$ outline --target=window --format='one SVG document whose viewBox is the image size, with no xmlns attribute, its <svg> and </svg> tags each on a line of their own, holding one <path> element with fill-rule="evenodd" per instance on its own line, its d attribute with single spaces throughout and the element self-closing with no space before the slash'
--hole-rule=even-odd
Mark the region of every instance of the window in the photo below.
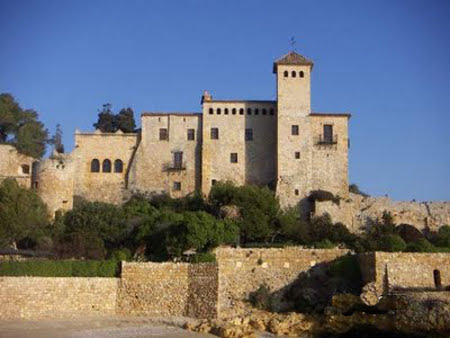
<svg viewBox="0 0 450 338">
<path fill-rule="evenodd" d="M 218 108 L 217 111 L 217 115 L 220 115 L 221 113 L 221 108 Z"/>
<path fill-rule="evenodd" d="M 300 152 L 295 152 L 295 159 L 300 159 Z"/>
<path fill-rule="evenodd" d="M 230 162 L 233 163 L 238 163 L 238 154 L 236 153 L 231 153 L 230 156 Z"/>
<path fill-rule="evenodd" d="M 173 190 L 176 191 L 180 191 L 181 189 L 181 182 L 173 182 Z"/>
<path fill-rule="evenodd" d="M 178 151 L 173 153 L 173 167 L 176 169 L 181 169 L 183 165 L 183 152 Z"/>
<path fill-rule="evenodd" d="M 110 173 L 111 171 L 111 161 L 109 159 L 105 159 L 103 162 L 102 166 L 102 170 L 103 172 L 107 172 Z"/>
<path fill-rule="evenodd" d="M 324 130 L 323 141 L 326 143 L 333 143 L 333 126 L 328 124 L 325 124 L 324 126 Z"/>
<path fill-rule="evenodd" d="M 259 110 L 257 107 L 255 110 L 255 115 L 259 115 Z"/>
<path fill-rule="evenodd" d="M 99 172 L 100 170 L 100 163 L 98 159 L 93 159 L 91 162 L 91 172 Z"/>
<path fill-rule="evenodd" d="M 295 189 L 294 192 L 297 197 L 299 194 L 299 190 L 297 189 Z"/>
<path fill-rule="evenodd" d="M 252 109 L 251 108 L 247 108 L 247 115 L 251 115 L 252 111 Z"/>
<path fill-rule="evenodd" d="M 218 128 L 211 128 L 211 139 L 214 140 L 218 140 L 219 138 L 219 132 Z"/>
<path fill-rule="evenodd" d="M 294 71 L 293 72 L 292 70 L 291 75 L 294 79 L 296 76 L 296 72 Z"/>
<path fill-rule="evenodd" d="M 214 111 L 213 108 L 209 108 L 209 114 L 213 114 Z"/>
<path fill-rule="evenodd" d="M 187 140 L 191 141 L 195 140 L 195 130 L 193 129 L 188 129 L 187 132 Z"/>
<path fill-rule="evenodd" d="M 251 129 L 245 129 L 245 141 L 252 141 L 253 139 L 253 130 Z"/>
<path fill-rule="evenodd" d="M 299 126 L 297 125 L 292 125 L 291 128 L 291 134 L 294 135 L 299 135 Z"/>
<path fill-rule="evenodd" d="M 212 179 L 211 181 L 211 185 L 213 186 L 216 185 L 217 181 L 216 179 Z"/>
<path fill-rule="evenodd" d="M 287 70 L 285 71 L 284 72 L 284 77 L 288 77 L 288 73 L 289 74 Z"/>
<path fill-rule="evenodd" d="M 114 172 L 117 173 L 122 173 L 123 171 L 123 163 L 120 159 L 116 159 L 114 163 Z"/>
<path fill-rule="evenodd" d="M 229 109 L 227 108 L 224 109 L 224 114 L 227 115 L 229 114 Z"/>
<path fill-rule="evenodd" d="M 240 108 L 239 113 L 241 115 L 245 114 L 244 113 L 244 109 L 242 108 Z"/>
<path fill-rule="evenodd" d="M 299 77 L 302 78 L 304 78 L 304 72 L 302 71 L 299 72 Z"/>
<path fill-rule="evenodd" d="M 235 115 L 236 115 L 236 108 L 233 108 L 232 110 L 232 114 Z"/>
<path fill-rule="evenodd" d="M 30 172 L 30 166 L 26 164 L 22 165 L 21 164 L 21 169 L 23 174 L 29 174 Z"/>
<path fill-rule="evenodd" d="M 168 140 L 168 135 L 167 128 L 160 128 L 159 131 L 159 139 L 162 140 Z"/>
<path fill-rule="evenodd" d="M 274 108 L 271 108 L 270 111 L 270 115 L 274 115 Z"/>
<path fill-rule="evenodd" d="M 262 114 L 265 115 L 267 115 L 267 109 L 265 108 L 262 109 Z"/>
</svg>

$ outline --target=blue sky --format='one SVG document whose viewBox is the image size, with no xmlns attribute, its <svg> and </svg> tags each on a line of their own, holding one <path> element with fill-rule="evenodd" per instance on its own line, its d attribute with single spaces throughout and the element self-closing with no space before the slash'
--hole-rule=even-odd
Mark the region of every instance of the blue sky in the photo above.
<svg viewBox="0 0 450 338">
<path fill-rule="evenodd" d="M 137 119 L 142 111 L 200 111 L 200 98 L 204 89 L 209 90 L 215 98 L 252 99 L 275 99 L 275 79 L 272 73 L 272 61 L 290 50 L 289 40 L 292 35 L 297 39 L 297 51 L 315 61 L 312 82 L 312 107 L 317 112 L 351 112 L 350 180 L 369 193 L 404 200 L 450 200 L 450 65 L 450 0 L 328 1 L 247 1 L 191 0 L 169 1 L 114 1 L 0 0 L 0 92 L 11 92 L 23 107 L 39 110 L 41 119 L 53 133 L 56 123 L 62 124 L 66 149 L 73 148 L 73 129 L 91 130 L 102 103 L 110 102 L 115 110 L 128 106 L 134 108 Z"/>
</svg>

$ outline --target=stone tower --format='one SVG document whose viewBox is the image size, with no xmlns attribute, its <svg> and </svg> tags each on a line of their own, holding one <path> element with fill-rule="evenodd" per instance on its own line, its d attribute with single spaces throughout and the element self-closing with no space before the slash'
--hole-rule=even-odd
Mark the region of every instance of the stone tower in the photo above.
<svg viewBox="0 0 450 338">
<path fill-rule="evenodd" d="M 312 149 L 313 148 L 310 121 L 311 107 L 310 82 L 313 62 L 293 51 L 274 62 L 273 72 L 276 74 L 277 84 L 277 153 L 277 193 L 283 206 L 293 206 L 298 205 L 301 199 L 308 195 L 311 189 Z"/>
</svg>

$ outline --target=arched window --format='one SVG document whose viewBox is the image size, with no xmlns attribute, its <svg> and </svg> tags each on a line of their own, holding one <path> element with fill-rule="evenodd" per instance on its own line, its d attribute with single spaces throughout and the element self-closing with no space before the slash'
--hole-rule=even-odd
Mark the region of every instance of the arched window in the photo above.
<svg viewBox="0 0 450 338">
<path fill-rule="evenodd" d="M 270 111 L 270 115 L 274 115 L 274 108 L 271 108 Z"/>
<path fill-rule="evenodd" d="M 262 114 L 265 115 L 267 115 L 267 109 L 265 108 L 262 109 Z"/>
<path fill-rule="evenodd" d="M 252 109 L 251 108 L 247 108 L 247 115 L 251 115 L 252 111 Z"/>
<path fill-rule="evenodd" d="M 105 159 L 103 162 L 102 167 L 102 171 L 105 172 L 111 172 L 111 161 L 109 159 Z"/>
<path fill-rule="evenodd" d="M 233 108 L 232 110 L 232 114 L 235 115 L 236 115 L 236 108 Z"/>
<path fill-rule="evenodd" d="M 229 109 L 227 108 L 224 109 L 224 114 L 227 115 L 229 114 Z"/>
<path fill-rule="evenodd" d="M 221 113 L 221 108 L 218 108 L 217 110 L 217 114 L 220 115 Z"/>
<path fill-rule="evenodd" d="M 91 172 L 99 172 L 100 170 L 100 163 L 98 159 L 93 159 L 91 162 Z"/>
<path fill-rule="evenodd" d="M 304 78 L 304 72 L 302 71 L 299 72 L 299 77 L 302 78 Z"/>
<path fill-rule="evenodd" d="M 245 114 L 244 113 L 244 109 L 242 108 L 240 108 L 239 113 L 241 115 Z"/>
<path fill-rule="evenodd" d="M 284 71 L 284 77 L 288 77 L 288 71 L 286 71 L 288 70 Z"/>
<path fill-rule="evenodd" d="M 123 172 L 123 163 L 120 159 L 116 159 L 114 163 L 114 171 L 115 173 L 119 173 Z"/>
<path fill-rule="evenodd" d="M 255 110 L 255 115 L 259 115 L 259 110 L 257 107 Z"/>
<path fill-rule="evenodd" d="M 297 72 L 293 71 L 291 72 L 291 76 L 295 78 L 296 77 L 296 73 Z"/>
<path fill-rule="evenodd" d="M 213 114 L 214 111 L 213 108 L 209 108 L 209 114 Z"/>
</svg>

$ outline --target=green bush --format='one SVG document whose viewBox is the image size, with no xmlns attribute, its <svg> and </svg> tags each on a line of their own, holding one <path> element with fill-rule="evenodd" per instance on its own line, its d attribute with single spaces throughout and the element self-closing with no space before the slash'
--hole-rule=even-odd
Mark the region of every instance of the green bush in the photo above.
<svg viewBox="0 0 450 338">
<path fill-rule="evenodd" d="M 396 235 L 388 234 L 380 238 L 377 242 L 377 250 L 391 252 L 395 252 L 404 251 L 406 248 L 406 244 L 405 242 L 400 236 Z"/>
<path fill-rule="evenodd" d="M 321 249 L 330 249 L 336 247 L 336 244 L 333 243 L 327 239 L 324 239 L 324 240 L 317 242 L 316 242 L 312 245 L 316 248 Z"/>
<path fill-rule="evenodd" d="M 410 252 L 433 252 L 435 251 L 435 247 L 427 240 L 425 238 L 421 238 L 414 242 L 412 242 L 408 243 L 405 251 Z"/>
<path fill-rule="evenodd" d="M 190 260 L 191 263 L 212 263 L 216 262 L 216 257 L 213 253 L 207 252 L 203 253 L 198 253 L 193 256 Z"/>
<path fill-rule="evenodd" d="M 6 261 L 0 263 L 0 276 L 29 276 L 52 277 L 117 277 L 120 272 L 120 265 L 117 261 L 113 260 L 96 261 L 92 260 L 30 260 L 28 261 Z"/>
</svg>

